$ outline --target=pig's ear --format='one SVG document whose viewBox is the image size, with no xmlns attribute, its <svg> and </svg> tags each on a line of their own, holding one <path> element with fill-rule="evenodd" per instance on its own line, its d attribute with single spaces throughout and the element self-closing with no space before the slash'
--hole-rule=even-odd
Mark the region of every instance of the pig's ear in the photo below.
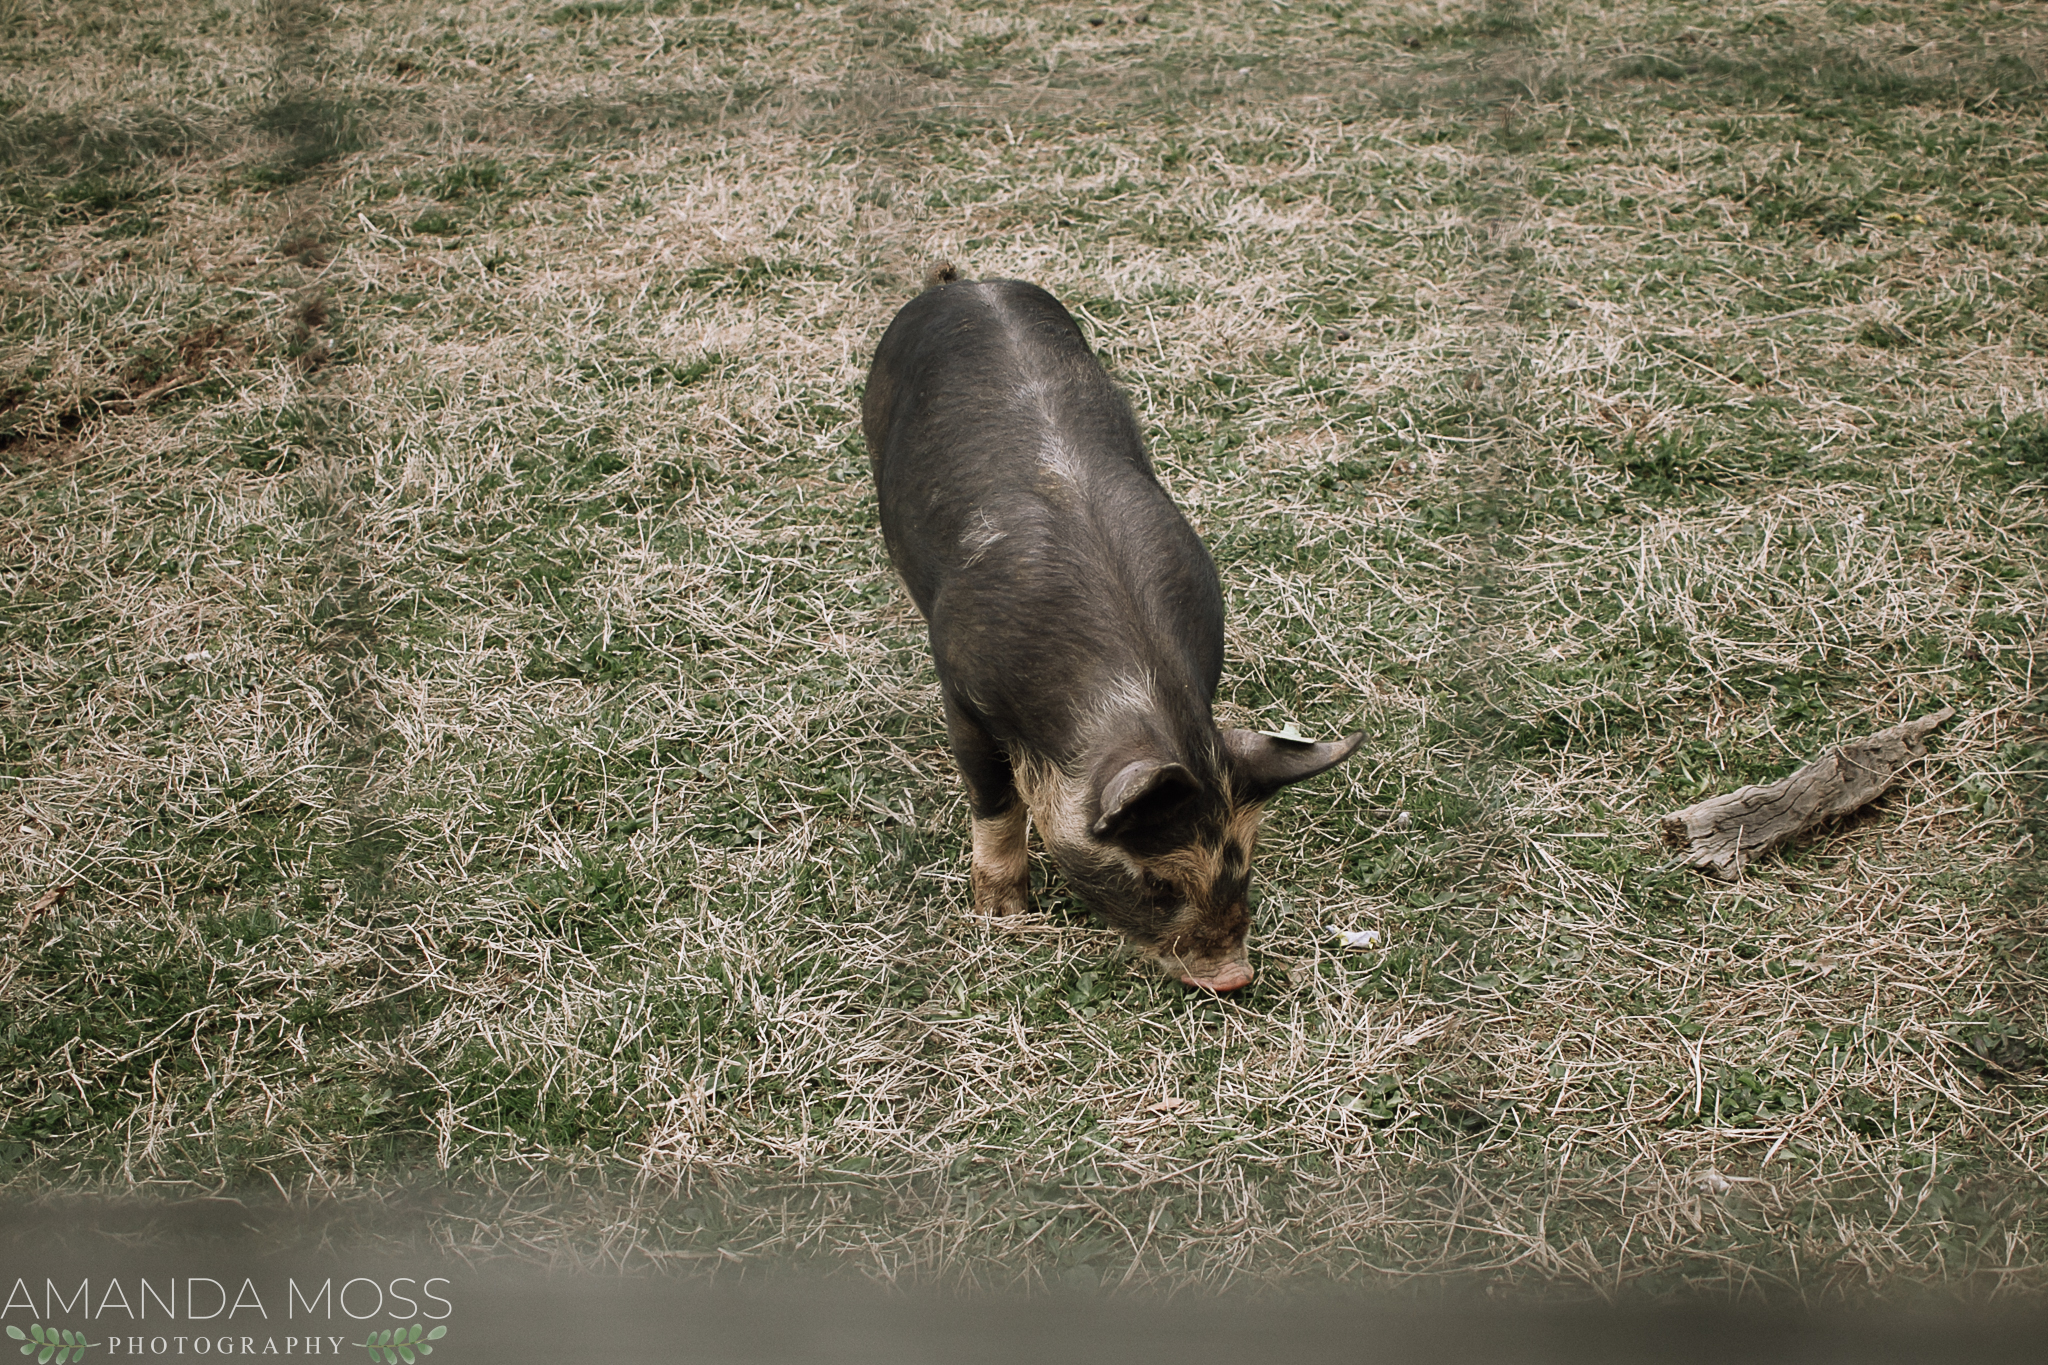
<svg viewBox="0 0 2048 1365">
<path fill-rule="evenodd" d="M 1197 790 L 1193 774 L 1180 764 L 1155 758 L 1142 758 L 1130 762 L 1113 775 L 1103 787 L 1100 799 L 1100 815 L 1090 829 L 1096 837 L 1116 839 L 1144 819 L 1162 817 L 1186 801 Z"/>
<path fill-rule="evenodd" d="M 1229 759 L 1232 779 L 1240 799 L 1255 802 L 1267 800 L 1281 788 L 1319 774 L 1350 756 L 1365 739 L 1362 731 L 1339 741 L 1318 743 L 1282 738 L 1259 732 L 1240 729 L 1228 729 L 1221 732 Z"/>
</svg>

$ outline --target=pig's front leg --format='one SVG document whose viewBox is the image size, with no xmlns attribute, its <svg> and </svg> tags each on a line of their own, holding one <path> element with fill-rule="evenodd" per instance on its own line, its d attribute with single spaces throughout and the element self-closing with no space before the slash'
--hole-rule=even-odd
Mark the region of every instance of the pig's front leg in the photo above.
<svg viewBox="0 0 2048 1365">
<path fill-rule="evenodd" d="M 945 718 L 951 746 L 967 786 L 972 819 L 970 877 L 974 912 L 983 916 L 1000 917 L 1026 912 L 1031 906 L 1027 850 L 1027 809 L 1016 787 L 1007 753 L 955 705 L 949 695 L 945 700 Z"/>
</svg>

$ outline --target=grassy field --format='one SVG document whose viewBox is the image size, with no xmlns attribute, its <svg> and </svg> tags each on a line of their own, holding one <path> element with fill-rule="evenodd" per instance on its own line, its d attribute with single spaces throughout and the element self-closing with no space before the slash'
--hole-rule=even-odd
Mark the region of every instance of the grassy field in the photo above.
<svg viewBox="0 0 2048 1365">
<path fill-rule="evenodd" d="M 2048 887 L 2038 857 L 2048 826 L 2048 30 L 2024 3 L 1034 3 L 393 3 L 0 1 L 0 1193 L 231 1191 L 347 1206 L 445 1185 L 416 1235 L 448 1251 L 727 1275 L 795 1260 L 902 1282 L 1167 1287 L 1482 1280 L 1502 1292 L 2037 1295 L 2048 1288 Z M 1222 719 L 1370 733 L 1359 759 L 1276 802 L 1261 854 L 1252 990 L 1217 1000 L 1155 976 L 1041 876 L 1041 914 L 1010 933 L 966 914 L 966 819 L 919 620 L 883 556 L 856 413 L 868 354 L 937 259 L 1045 284 L 1071 306 L 1141 414 L 1164 480 L 1216 554 L 1229 606 Z M 1929 759 L 1862 816 L 1727 887 L 1666 866 L 1657 816 L 1947 704 Z M 1341 949 L 1328 925 L 1382 931 L 1381 950 Z"/>
</svg>

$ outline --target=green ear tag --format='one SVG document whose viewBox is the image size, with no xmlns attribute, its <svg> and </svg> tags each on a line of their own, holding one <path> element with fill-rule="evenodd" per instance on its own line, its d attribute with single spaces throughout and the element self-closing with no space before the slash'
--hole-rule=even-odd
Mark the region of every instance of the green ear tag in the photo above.
<svg viewBox="0 0 2048 1365">
<path fill-rule="evenodd" d="M 1290 720 L 1281 730 L 1275 731 L 1269 730 L 1257 731 L 1261 735 L 1291 744 L 1308 745 L 1316 742 L 1301 734 L 1296 723 Z"/>
</svg>

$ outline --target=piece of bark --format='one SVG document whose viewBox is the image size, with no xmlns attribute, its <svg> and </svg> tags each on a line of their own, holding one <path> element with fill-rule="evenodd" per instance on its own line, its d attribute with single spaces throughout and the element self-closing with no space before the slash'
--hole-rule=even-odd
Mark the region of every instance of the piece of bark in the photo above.
<svg viewBox="0 0 2048 1365">
<path fill-rule="evenodd" d="M 1955 714 L 1952 706 L 1939 712 L 1886 729 L 1818 758 L 1788 777 L 1766 786 L 1747 786 L 1667 815 L 1661 821 L 1664 844 L 1681 851 L 1676 861 L 1724 881 L 1738 880 L 1743 867 L 1757 856 L 1798 839 L 1867 804 L 1885 791 L 1908 763 L 1925 755 L 1924 736 Z"/>
</svg>

